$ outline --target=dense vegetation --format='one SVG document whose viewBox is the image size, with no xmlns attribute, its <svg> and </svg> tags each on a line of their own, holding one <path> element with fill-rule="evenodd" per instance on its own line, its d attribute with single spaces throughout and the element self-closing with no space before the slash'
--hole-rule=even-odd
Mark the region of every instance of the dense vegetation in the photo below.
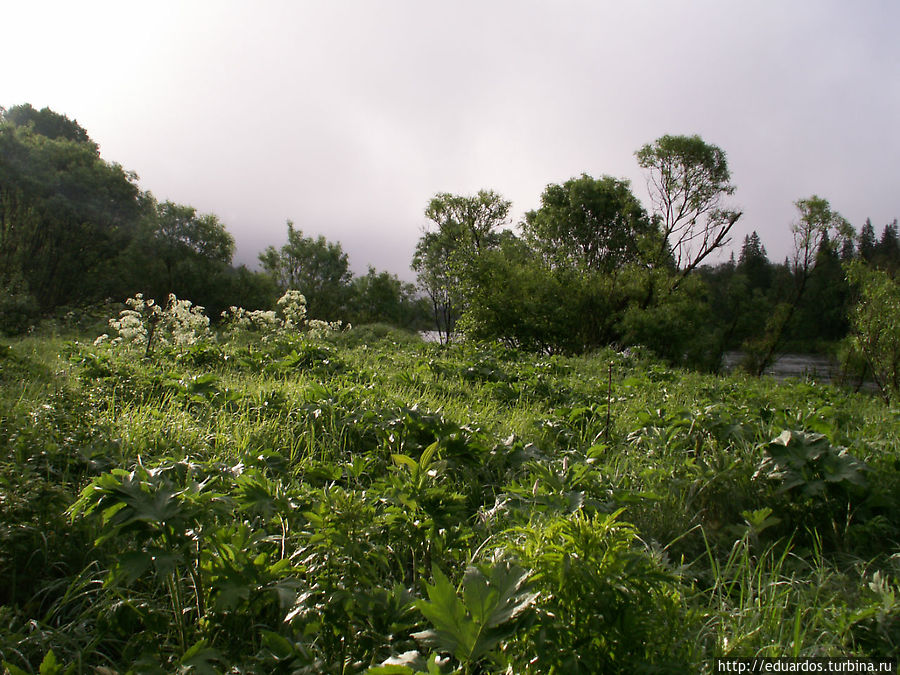
<svg viewBox="0 0 900 675">
<path fill-rule="evenodd" d="M 216 217 L 142 193 L 133 174 L 103 160 L 84 128 L 58 113 L 21 106 L 2 112 L 0 133 L 0 332 L 14 337 L 0 343 L 0 616 L 0 659 L 11 673 L 450 673 L 709 672 L 715 655 L 900 655 L 900 303 L 897 223 L 885 227 L 878 241 L 869 222 L 858 233 L 819 196 L 798 200 L 792 258 L 773 265 L 756 233 L 746 237 L 737 260 L 709 267 L 741 215 L 726 204 L 733 190 L 724 151 L 695 136 L 664 136 L 635 153 L 652 189 L 649 210 L 635 198 L 627 181 L 585 175 L 548 187 L 516 231 L 506 229 L 511 204 L 495 193 L 434 195 L 424 213 L 433 226 L 420 239 L 412 262 L 422 294 L 385 271 L 354 278 L 340 244 L 306 236 L 289 221 L 286 243 L 261 254 L 261 272 L 232 267 L 233 239 Z M 747 372 L 758 374 L 784 347 L 842 351 L 848 381 L 872 380 L 881 398 L 813 383 L 714 375 L 724 350 L 742 348 Z M 420 328 L 429 309 L 442 344 L 428 344 L 397 326 Z"/>
<path fill-rule="evenodd" d="M 743 350 L 747 372 L 762 373 L 780 351 L 818 351 L 841 357 L 864 377 L 873 377 L 866 360 L 843 352 L 859 288 L 848 281 L 846 267 L 856 261 L 893 276 L 900 265 L 900 243 L 896 222 L 883 227 L 880 238 L 869 220 L 857 231 L 821 197 L 798 199 L 793 254 L 782 263 L 772 263 L 757 233 L 745 237 L 737 258 L 714 266 L 708 262 L 727 245 L 742 214 L 727 205 L 734 190 L 725 152 L 697 136 L 663 136 L 634 153 L 650 188 L 650 206 L 641 205 L 626 180 L 585 175 L 545 187 L 539 208 L 527 213 L 515 230 L 508 229 L 511 204 L 491 190 L 471 196 L 438 193 L 428 203 L 424 214 L 431 227 L 420 238 L 412 262 L 419 288 L 374 268 L 355 279 L 340 243 L 306 236 L 288 220 L 286 244 L 268 247 L 259 257 L 261 271 L 231 266 L 235 241 L 214 214 L 199 214 L 193 207 L 165 202 L 138 188 L 136 175 L 100 158 L 98 147 L 79 124 L 46 108 L 39 111 L 26 104 L 0 112 L 0 333 L 21 334 L 49 315 L 61 316 L 111 298 L 117 301 L 139 292 L 163 304 L 171 292 L 205 307 L 214 321 L 230 306 L 268 309 L 285 289 L 303 292 L 315 318 L 356 323 L 383 322 L 408 328 L 436 329 L 445 341 L 458 334 L 542 354 L 577 354 L 611 346 L 644 345 L 669 363 L 716 371 L 726 350 Z"/>
<path fill-rule="evenodd" d="M 635 153 L 651 187 L 652 211 L 646 211 L 623 180 L 585 175 L 545 188 L 539 209 L 527 213 L 517 233 L 503 229 L 511 205 L 495 192 L 483 191 L 474 196 L 436 194 L 424 212 L 433 226 L 420 239 L 413 262 L 421 287 L 431 299 L 435 321 L 446 340 L 459 333 L 470 339 L 501 342 L 507 346 L 547 354 L 576 354 L 613 345 L 647 347 L 670 363 L 716 371 L 726 351 L 742 350 L 747 372 L 762 373 L 780 351 L 821 352 L 853 362 L 842 350 L 851 327 L 849 315 L 860 289 L 848 281 L 846 269 L 854 261 L 894 276 L 900 257 L 896 222 L 885 226 L 878 242 L 868 220 L 859 233 L 820 196 L 797 200 L 797 219 L 790 227 L 794 244 L 792 255 L 781 264 L 772 264 L 756 231 L 745 237 L 738 257 L 712 267 L 705 262 L 725 246 L 740 215 L 724 204 L 734 190 L 723 151 L 697 137 L 663 137 Z"/>
<path fill-rule="evenodd" d="M 280 250 L 271 249 L 261 256 L 264 272 L 231 266 L 235 241 L 215 214 L 200 214 L 191 206 L 159 201 L 150 193 L 139 190 L 136 174 L 101 159 L 98 147 L 78 123 L 46 108 L 39 111 L 27 104 L 0 111 L 0 334 L 21 334 L 46 315 L 63 315 L 112 298 L 118 302 L 138 292 L 163 304 L 171 292 L 206 307 L 213 318 L 232 305 L 268 309 L 288 284 L 315 299 L 310 309 L 325 318 L 357 322 L 384 320 L 408 327 L 420 326 L 426 315 L 412 285 L 401 282 L 395 275 L 370 269 L 366 275 L 353 278 L 341 246 L 305 236 L 289 223 L 289 242 Z"/>
<path fill-rule="evenodd" d="M 12 672 L 96 672 L 367 672 L 706 672 L 720 655 L 900 655 L 900 450 L 897 412 L 877 399 L 807 382 L 779 383 L 745 376 L 724 378 L 673 370 L 635 353 L 598 352 L 588 357 L 535 356 L 498 347 L 428 344 L 392 329 L 309 325 L 297 295 L 288 297 L 270 318 L 239 313 L 216 335 L 186 302 L 166 313 L 135 300 L 116 322 L 120 339 L 91 344 L 26 337 L 0 349 L 0 441 L 8 450 L 0 462 L 0 575 L 0 655 Z"/>
</svg>

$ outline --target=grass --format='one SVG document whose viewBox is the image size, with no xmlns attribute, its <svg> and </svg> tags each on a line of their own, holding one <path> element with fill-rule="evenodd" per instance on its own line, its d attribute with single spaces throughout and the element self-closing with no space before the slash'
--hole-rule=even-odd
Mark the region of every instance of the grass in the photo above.
<svg viewBox="0 0 900 675">
<path fill-rule="evenodd" d="M 580 358 L 540 357 L 488 347 L 428 345 L 382 330 L 317 342 L 296 338 L 280 343 L 218 343 L 143 359 L 129 351 L 34 336 L 0 346 L 0 441 L 7 450 L 0 461 L 0 573 L 12 582 L 0 599 L 0 659 L 25 672 L 38 672 L 51 651 L 61 670 L 117 672 L 415 672 L 441 662 L 441 672 L 709 672 L 715 655 L 897 655 L 900 648 L 900 415 L 877 399 L 807 382 L 712 376 L 672 370 L 646 357 L 606 351 Z M 787 429 L 802 441 L 787 469 L 771 442 Z M 506 604 L 489 593 L 491 579 L 506 579 L 515 593 Z"/>
</svg>

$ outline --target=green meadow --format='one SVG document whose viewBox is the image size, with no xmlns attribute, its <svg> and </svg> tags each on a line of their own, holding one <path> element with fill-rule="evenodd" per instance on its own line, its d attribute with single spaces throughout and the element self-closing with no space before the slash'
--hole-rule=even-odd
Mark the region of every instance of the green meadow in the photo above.
<svg viewBox="0 0 900 675">
<path fill-rule="evenodd" d="M 543 356 L 496 347 L 428 344 L 409 332 L 373 325 L 318 334 L 233 332 L 155 349 L 46 336 L 9 339 L 0 344 L 0 633 L 0 657 L 9 673 L 705 673 L 719 656 L 900 656 L 900 415 L 882 399 L 808 381 L 709 375 L 666 367 L 641 350 L 602 350 L 578 357 Z"/>
</svg>

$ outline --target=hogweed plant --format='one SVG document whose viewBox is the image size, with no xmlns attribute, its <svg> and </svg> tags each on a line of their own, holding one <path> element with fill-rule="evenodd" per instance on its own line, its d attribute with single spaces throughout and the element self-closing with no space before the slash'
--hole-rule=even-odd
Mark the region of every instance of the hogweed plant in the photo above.
<svg viewBox="0 0 900 675">
<path fill-rule="evenodd" d="M 264 343 L 303 332 L 314 338 L 322 338 L 342 329 L 350 329 L 349 323 L 345 327 L 341 321 L 330 322 L 316 319 L 307 319 L 306 297 L 297 290 L 287 290 L 276 302 L 277 310 L 247 310 L 241 307 L 233 306 L 221 313 L 225 326 L 225 334 L 231 339 L 247 334 L 257 334 Z"/>
<path fill-rule="evenodd" d="M 262 340 L 267 341 L 278 334 L 281 328 L 281 322 L 274 310 L 247 310 L 241 307 L 233 306 L 220 314 L 225 326 L 224 331 L 228 337 L 233 338 L 240 334 L 251 333 L 260 334 Z"/>
<path fill-rule="evenodd" d="M 94 344 L 99 345 L 109 340 L 109 344 L 143 348 L 145 357 L 150 357 L 157 344 L 173 345 L 177 348 L 187 348 L 210 336 L 209 318 L 204 315 L 204 308 L 184 299 L 179 300 L 174 294 L 169 294 L 165 309 L 152 299 L 145 299 L 143 294 L 139 293 L 124 302 L 129 308 L 121 311 L 119 318 L 109 319 L 109 325 L 118 335 L 110 340 L 108 334 L 101 335 Z"/>
<path fill-rule="evenodd" d="M 306 319 L 307 310 L 305 296 L 297 290 L 287 290 L 281 298 L 276 302 L 282 314 L 282 326 L 284 330 L 288 330 L 302 327 Z"/>
</svg>

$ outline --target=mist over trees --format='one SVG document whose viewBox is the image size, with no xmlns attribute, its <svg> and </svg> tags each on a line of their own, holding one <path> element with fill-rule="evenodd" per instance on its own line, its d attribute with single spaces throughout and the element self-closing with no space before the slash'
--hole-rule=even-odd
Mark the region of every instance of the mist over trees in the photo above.
<svg viewBox="0 0 900 675">
<path fill-rule="evenodd" d="M 778 352 L 832 350 L 861 326 L 875 323 L 855 308 L 860 297 L 884 297 L 900 266 L 900 235 L 896 219 L 879 229 L 868 219 L 857 232 L 824 198 L 815 195 L 797 200 L 796 220 L 783 226 L 793 234 L 794 253 L 782 262 L 771 261 L 757 231 L 747 235 L 729 261 L 710 266 L 716 252 L 728 245 L 741 213 L 728 202 L 734 191 L 725 151 L 699 137 L 666 135 L 637 149 L 634 158 L 646 177 L 651 200 L 644 206 L 625 179 L 584 174 L 545 187 L 538 206 L 517 223 L 510 222 L 511 202 L 488 188 L 473 195 L 436 194 L 425 204 L 425 226 L 411 261 L 418 284 L 403 283 L 396 275 L 372 268 L 355 278 L 341 243 L 307 235 L 288 220 L 285 242 L 261 253 L 259 272 L 232 265 L 235 241 L 219 217 L 142 192 L 136 174 L 101 158 L 97 145 L 77 122 L 46 108 L 39 111 L 27 104 L 0 111 L 0 331 L 11 335 L 25 330 L 44 315 L 142 293 L 163 303 L 171 292 L 205 307 L 213 318 L 228 307 L 269 308 L 286 289 L 302 292 L 311 317 L 360 323 L 385 322 L 414 330 L 435 329 L 445 342 L 460 336 L 539 353 L 580 353 L 607 346 L 644 346 L 670 362 L 716 370 L 725 351 L 742 350 L 750 372 L 761 372 Z M 847 271 L 851 263 L 885 276 Z"/>
<path fill-rule="evenodd" d="M 43 315 L 111 300 L 120 301 L 137 293 L 164 303 L 170 293 L 205 307 L 213 318 L 231 305 L 268 309 L 283 289 L 292 288 L 306 293 L 313 316 L 370 321 L 388 320 L 404 326 L 421 327 L 425 314 L 422 307 L 401 282 L 389 273 L 371 274 L 355 285 L 340 244 L 306 238 L 289 223 L 287 243 L 280 249 L 270 248 L 261 256 L 262 272 L 232 265 L 234 239 L 216 215 L 199 213 L 194 207 L 157 199 L 139 188 L 137 175 L 101 158 L 98 146 L 77 122 L 47 108 L 38 110 L 27 104 L 0 111 L 0 333 L 14 334 L 25 330 Z"/>
</svg>

